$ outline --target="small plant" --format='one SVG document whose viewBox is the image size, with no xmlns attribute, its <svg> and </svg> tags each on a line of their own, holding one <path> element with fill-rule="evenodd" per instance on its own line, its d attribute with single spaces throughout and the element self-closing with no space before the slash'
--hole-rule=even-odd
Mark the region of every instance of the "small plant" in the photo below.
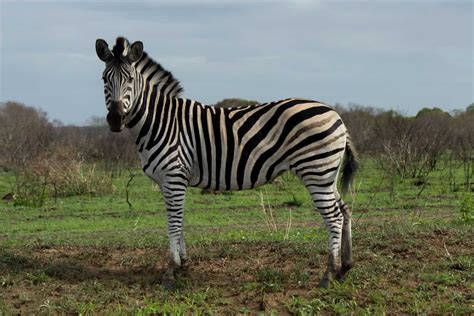
<svg viewBox="0 0 474 316">
<path fill-rule="evenodd" d="M 286 307 L 291 314 L 298 315 L 313 315 L 317 313 L 328 309 L 331 306 L 323 300 L 316 298 L 309 300 L 297 296 L 293 296 L 290 302 L 285 302 Z"/>
<path fill-rule="evenodd" d="M 269 231 L 273 233 L 277 233 L 279 230 L 277 222 L 276 222 L 273 209 L 269 202 L 265 203 L 264 196 L 264 195 L 261 191 L 260 194 L 260 203 L 261 207 L 264 217 L 265 223 Z M 284 240 L 288 240 L 291 229 L 292 221 L 292 212 L 290 207 L 289 212 L 289 214 L 285 225 L 285 229 L 283 238 Z"/>
<path fill-rule="evenodd" d="M 264 195 L 261 191 L 260 194 L 260 202 L 263 214 L 264 214 L 265 223 L 267 227 L 270 232 L 277 232 L 278 228 L 273 214 L 273 209 L 269 203 L 268 202 L 266 207 L 264 199 Z"/>
<path fill-rule="evenodd" d="M 269 267 L 265 267 L 257 270 L 257 281 L 261 284 L 261 288 L 263 292 L 276 292 L 282 289 L 284 281 L 284 274 L 280 271 Z"/>
<path fill-rule="evenodd" d="M 291 200 L 284 203 L 286 206 L 291 207 L 301 207 L 303 204 L 303 200 L 298 198 L 295 194 L 292 194 L 292 198 Z"/>
<path fill-rule="evenodd" d="M 471 194 L 465 194 L 460 204 L 460 211 L 461 219 L 463 222 L 470 223 L 474 222 L 474 202 Z"/>
<path fill-rule="evenodd" d="M 15 192 L 12 196 L 13 205 L 16 206 L 39 207 L 43 206 L 47 198 L 46 184 L 38 181 L 30 181 L 27 179 L 17 179 L 16 188 Z"/>
</svg>

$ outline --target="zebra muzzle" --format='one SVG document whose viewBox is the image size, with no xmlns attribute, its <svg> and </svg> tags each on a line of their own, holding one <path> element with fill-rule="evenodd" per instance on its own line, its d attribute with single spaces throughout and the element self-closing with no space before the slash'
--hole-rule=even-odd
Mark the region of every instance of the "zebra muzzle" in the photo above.
<svg viewBox="0 0 474 316">
<path fill-rule="evenodd" d="M 111 106 L 106 118 L 109 125 L 110 130 L 113 132 L 121 132 L 124 126 L 124 120 L 125 116 L 122 109 L 122 103 L 120 102 L 113 102 L 112 101 Z"/>
</svg>

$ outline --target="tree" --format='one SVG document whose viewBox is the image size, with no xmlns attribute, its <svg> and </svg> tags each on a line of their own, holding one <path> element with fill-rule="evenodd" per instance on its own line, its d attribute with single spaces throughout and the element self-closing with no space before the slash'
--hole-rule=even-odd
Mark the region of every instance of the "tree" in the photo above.
<svg viewBox="0 0 474 316">
<path fill-rule="evenodd" d="M 218 102 L 213 106 L 223 108 L 238 107 L 259 104 L 259 101 L 241 99 L 237 98 L 228 98 L 222 100 Z"/>
<path fill-rule="evenodd" d="M 471 103 L 468 107 L 467 105 L 466 112 L 466 113 L 470 115 L 474 114 L 474 103 Z"/>
<path fill-rule="evenodd" d="M 441 116 L 445 116 L 450 117 L 450 114 L 437 107 L 429 108 L 425 107 L 417 113 L 416 118 L 420 118 L 424 116 L 437 115 Z"/>
<path fill-rule="evenodd" d="M 53 127 L 44 111 L 15 102 L 8 102 L 0 106 L 0 165 L 7 169 L 17 169 L 22 167 L 31 159 L 35 157 L 51 143 L 53 135 Z"/>
</svg>

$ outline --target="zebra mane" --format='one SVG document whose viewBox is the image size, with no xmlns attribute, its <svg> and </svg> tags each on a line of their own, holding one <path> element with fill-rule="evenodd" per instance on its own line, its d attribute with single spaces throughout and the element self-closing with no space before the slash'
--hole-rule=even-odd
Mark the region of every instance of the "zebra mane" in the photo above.
<svg viewBox="0 0 474 316">
<path fill-rule="evenodd" d="M 119 37 L 116 39 L 116 43 L 114 46 L 112 50 L 112 52 L 115 58 L 118 59 L 122 57 L 124 52 L 125 51 L 125 55 L 127 53 L 125 50 L 126 49 L 128 48 L 130 44 L 129 43 L 127 39 L 123 37 Z"/>
<path fill-rule="evenodd" d="M 145 78 L 148 81 L 152 84 L 156 84 L 160 87 L 160 91 L 165 95 L 171 97 L 179 97 L 184 90 L 181 86 L 179 81 L 175 78 L 171 72 L 163 68 L 159 63 L 154 60 L 144 51 L 141 59 L 136 63 L 136 67 Z"/>
<path fill-rule="evenodd" d="M 173 76 L 171 72 L 163 68 L 159 63 L 154 60 L 145 52 L 143 52 L 142 57 L 134 65 L 149 83 L 157 85 L 160 89 L 160 92 L 169 97 L 179 97 L 183 91 L 179 81 Z M 124 37 L 118 37 L 112 51 L 113 54 L 117 60 L 121 61 L 124 56 L 128 54 L 128 50 L 130 46 L 130 42 Z"/>
</svg>

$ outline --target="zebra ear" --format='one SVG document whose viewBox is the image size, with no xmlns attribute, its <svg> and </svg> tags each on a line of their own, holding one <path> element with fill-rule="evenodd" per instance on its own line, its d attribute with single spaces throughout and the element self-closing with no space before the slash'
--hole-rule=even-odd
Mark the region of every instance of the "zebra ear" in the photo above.
<svg viewBox="0 0 474 316">
<path fill-rule="evenodd" d="M 113 56 L 110 50 L 106 41 L 102 39 L 97 39 L 96 42 L 96 52 L 99 58 L 100 59 L 105 62 L 106 62 L 110 61 L 113 57 Z"/>
<path fill-rule="evenodd" d="M 131 45 L 129 49 L 128 58 L 131 63 L 137 62 L 142 57 L 143 51 L 143 43 L 140 41 L 136 41 Z"/>
</svg>

